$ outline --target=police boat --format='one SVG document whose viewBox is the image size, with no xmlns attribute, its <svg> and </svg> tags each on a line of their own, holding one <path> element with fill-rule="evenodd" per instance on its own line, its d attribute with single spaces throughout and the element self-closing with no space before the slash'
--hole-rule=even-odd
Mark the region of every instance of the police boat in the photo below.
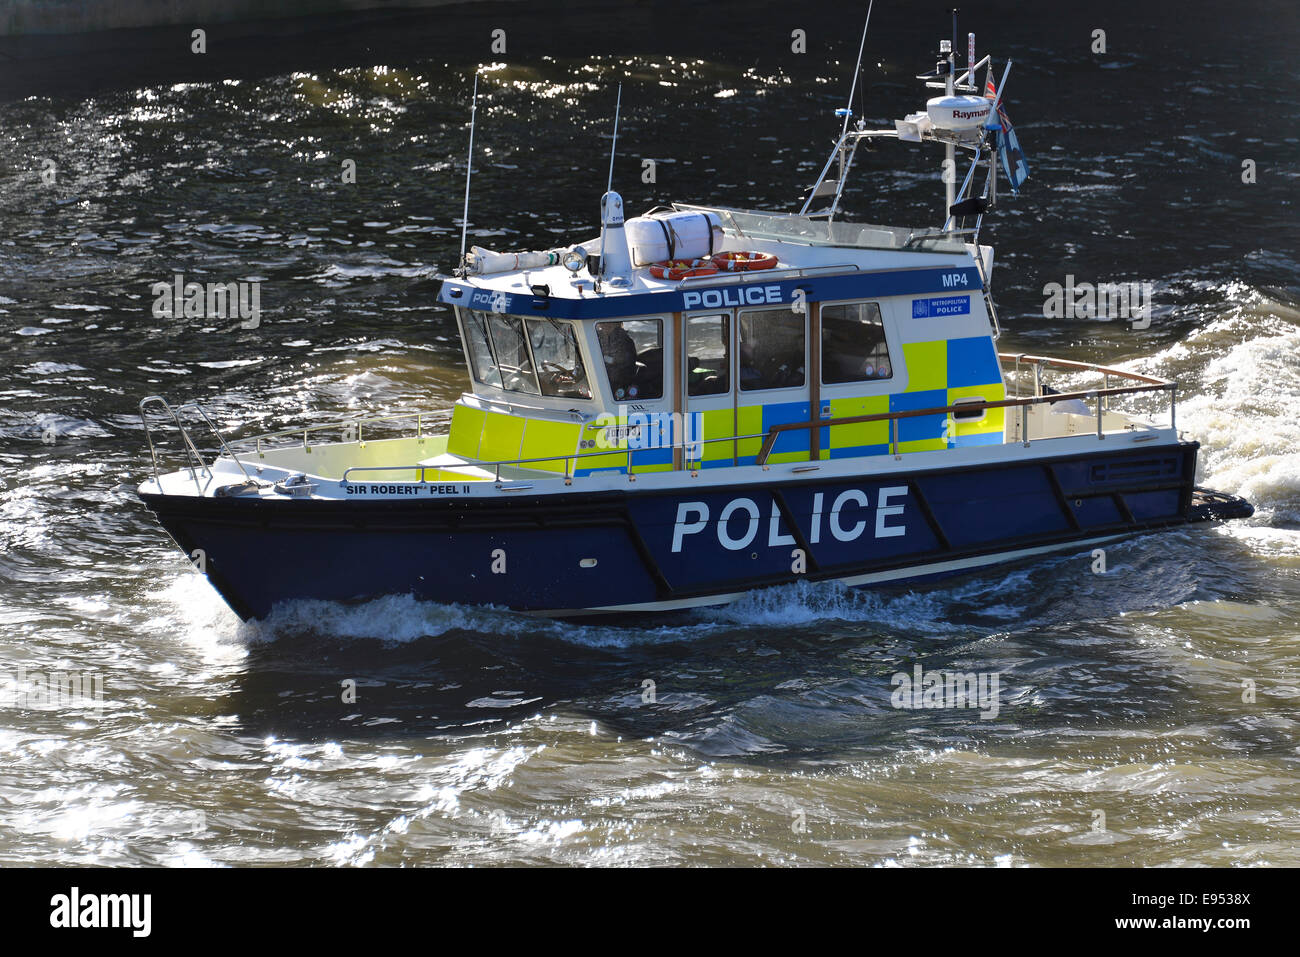
<svg viewBox="0 0 1300 957">
<path fill-rule="evenodd" d="M 999 322 L 990 290 L 994 248 L 979 241 L 984 215 L 997 204 L 999 170 L 1015 190 L 1029 173 L 987 57 L 975 63 L 971 36 L 966 70 L 959 73 L 951 41 L 943 41 L 935 71 L 921 76 L 939 94 L 889 129 L 869 129 L 845 109 L 839 139 L 798 214 L 678 204 L 625 219 L 621 197 L 610 188 L 600 199 L 599 234 L 571 246 L 519 254 L 472 248 L 438 292 L 460 327 L 470 387 L 451 408 L 317 425 L 239 440 L 224 436 L 197 400 L 173 406 L 157 395 L 139 403 L 154 470 L 137 494 L 240 617 L 266 617 L 277 603 L 301 599 L 354 601 L 401 593 L 433 602 L 487 604 L 549 616 L 636 613 L 729 603 L 757 589 L 808 579 L 864 586 L 915 580 L 1093 547 L 1141 532 L 1251 515 L 1246 501 L 1195 486 L 1198 445 L 1176 429 L 1175 383 L 1119 368 L 998 350 Z M 860 145 L 888 140 L 943 147 L 949 171 L 958 153 L 969 164 L 962 181 L 947 176 L 942 222 L 928 229 L 849 222 L 839 216 L 844 185 Z M 161 433 L 185 465 L 164 475 Z"/>
</svg>

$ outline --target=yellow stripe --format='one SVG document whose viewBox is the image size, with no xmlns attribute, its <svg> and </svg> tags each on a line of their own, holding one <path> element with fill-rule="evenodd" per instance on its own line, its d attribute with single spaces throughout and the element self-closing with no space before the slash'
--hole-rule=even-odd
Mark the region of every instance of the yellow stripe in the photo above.
<svg viewBox="0 0 1300 957">
<path fill-rule="evenodd" d="M 525 422 L 523 418 L 501 413 L 489 412 L 487 417 L 479 450 L 480 461 L 492 462 L 517 460 L 521 457 L 520 450 L 523 437 Z"/>
<path fill-rule="evenodd" d="M 890 425 L 888 419 L 873 422 L 861 423 L 830 427 L 829 449 L 851 448 L 870 445 L 887 444 L 890 439 Z M 832 418 L 841 418 L 888 413 L 889 409 L 889 396 L 874 396 L 830 399 Z"/>
<path fill-rule="evenodd" d="M 528 418 L 524 432 L 520 457 L 526 459 L 538 458 L 550 454 L 571 455 L 576 452 L 581 429 L 580 424 Z M 566 471 L 566 462 L 562 459 L 525 463 L 524 468 L 561 473 Z"/>
<path fill-rule="evenodd" d="M 705 440 L 731 437 L 735 435 L 734 426 L 734 414 L 731 408 L 704 411 L 701 415 L 701 440 Z M 701 445 L 702 451 L 698 453 L 703 461 L 731 460 L 735 456 L 733 443 L 725 441 L 716 441 Z"/>
<path fill-rule="evenodd" d="M 737 411 L 736 424 L 736 435 L 757 435 L 763 433 L 763 406 L 758 405 L 740 407 Z M 737 444 L 737 453 L 740 457 L 755 456 L 759 453 L 763 440 L 759 439 L 742 439 Z M 792 437 L 786 436 L 784 441 L 789 442 Z M 726 446 L 726 442 L 718 445 Z"/>
<path fill-rule="evenodd" d="M 903 349 L 908 378 L 907 392 L 947 389 L 947 340 L 904 344 Z"/>
<path fill-rule="evenodd" d="M 447 452 L 471 460 L 477 459 L 485 417 L 485 412 L 457 402 L 454 407 L 447 445 Z"/>
</svg>

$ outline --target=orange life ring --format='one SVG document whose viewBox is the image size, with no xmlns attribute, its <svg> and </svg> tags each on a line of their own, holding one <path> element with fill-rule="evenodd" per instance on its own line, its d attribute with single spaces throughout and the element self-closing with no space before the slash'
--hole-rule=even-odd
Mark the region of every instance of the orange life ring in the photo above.
<svg viewBox="0 0 1300 957">
<path fill-rule="evenodd" d="M 747 251 L 735 251 L 715 254 L 710 260 L 721 270 L 728 271 L 753 271 L 774 268 L 777 264 L 777 256 L 768 253 Z"/>
<path fill-rule="evenodd" d="M 715 275 L 720 268 L 708 259 L 696 259 L 694 260 L 668 260 L 652 264 L 649 268 L 651 275 L 658 279 L 675 280 L 691 277 Z"/>
</svg>

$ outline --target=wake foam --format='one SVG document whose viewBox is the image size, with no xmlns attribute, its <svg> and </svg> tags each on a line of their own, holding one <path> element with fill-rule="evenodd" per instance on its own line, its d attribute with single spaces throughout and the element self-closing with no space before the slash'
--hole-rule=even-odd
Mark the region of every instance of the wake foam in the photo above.
<svg viewBox="0 0 1300 957">
<path fill-rule="evenodd" d="M 1153 365 L 1186 382 L 1190 378 L 1196 382 L 1196 394 L 1178 403 L 1178 427 L 1202 443 L 1200 483 L 1243 496 L 1256 505 L 1258 521 L 1300 521 L 1300 311 L 1257 290 L 1237 292 L 1240 299 L 1229 313 L 1154 358 Z"/>
</svg>

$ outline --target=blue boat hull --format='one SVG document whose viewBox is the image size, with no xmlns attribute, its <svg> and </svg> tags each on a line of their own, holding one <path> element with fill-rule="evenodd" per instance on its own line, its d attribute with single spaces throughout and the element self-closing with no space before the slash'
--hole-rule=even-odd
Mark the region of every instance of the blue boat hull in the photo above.
<svg viewBox="0 0 1300 957">
<path fill-rule="evenodd" d="M 1174 446 L 881 477 L 810 479 L 695 489 L 573 492 L 537 496 L 365 501 L 221 499 L 143 494 L 144 501 L 186 554 L 203 549 L 206 576 L 242 618 L 263 618 L 277 602 L 296 599 L 363 600 L 396 593 L 442 603 L 494 604 L 526 612 L 561 615 L 664 609 L 725 602 L 746 592 L 803 578 L 864 584 L 924 577 L 1196 521 L 1250 513 L 1248 504 L 1223 496 L 1212 509 L 1194 487 L 1197 444 Z"/>
</svg>

